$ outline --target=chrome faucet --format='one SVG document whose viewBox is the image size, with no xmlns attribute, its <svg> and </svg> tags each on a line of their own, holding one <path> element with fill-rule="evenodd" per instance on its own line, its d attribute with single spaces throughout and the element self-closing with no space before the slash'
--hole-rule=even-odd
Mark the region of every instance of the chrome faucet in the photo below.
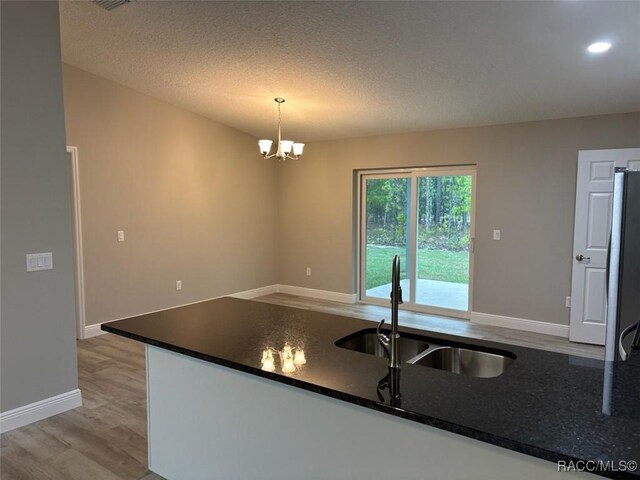
<svg viewBox="0 0 640 480">
<path fill-rule="evenodd" d="M 400 258 L 397 254 L 393 260 L 392 270 L 391 303 L 391 330 L 390 337 L 380 332 L 385 320 L 381 320 L 377 328 L 377 334 L 378 340 L 387 352 L 389 360 L 388 364 L 389 368 L 400 368 L 398 345 L 400 336 L 398 332 L 398 305 L 403 303 L 402 298 L 402 291 L 400 283 Z"/>
</svg>

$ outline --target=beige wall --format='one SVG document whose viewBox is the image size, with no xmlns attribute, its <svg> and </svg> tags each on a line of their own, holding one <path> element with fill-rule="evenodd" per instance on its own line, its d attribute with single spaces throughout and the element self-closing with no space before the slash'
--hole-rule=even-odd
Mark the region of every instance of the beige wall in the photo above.
<svg viewBox="0 0 640 480">
<path fill-rule="evenodd" d="M 565 296 L 570 295 L 577 150 L 638 147 L 640 143 L 640 113 L 633 113 L 483 127 L 447 130 L 311 143 L 306 146 L 303 160 L 286 164 L 281 170 L 279 181 L 280 242 L 282 255 L 280 261 L 280 283 L 347 293 L 355 292 L 354 170 L 384 167 L 477 164 L 476 227 L 476 247 L 473 298 L 473 311 L 564 324 L 568 324 L 569 309 L 565 307 Z M 492 229 L 502 229 L 502 241 L 492 241 Z M 306 266 L 312 267 L 312 277 L 305 276 Z"/>
<path fill-rule="evenodd" d="M 63 66 L 68 144 L 79 147 L 85 265 L 87 325 L 276 283 L 347 293 L 355 293 L 354 170 L 406 166 L 477 164 L 476 247 L 472 311 L 565 324 L 570 312 L 564 305 L 570 288 L 577 152 L 581 149 L 637 147 L 640 143 L 640 113 L 622 114 L 309 143 L 302 161 L 283 164 L 262 161 L 256 153 L 255 138 L 68 65 Z M 492 241 L 492 229 L 502 229 L 502 241 Z M 116 243 L 116 230 L 125 230 L 126 242 Z M 183 291 L 174 290 L 177 279 L 183 280 Z M 306 266 L 312 267 L 312 277 L 305 276 Z"/>
<path fill-rule="evenodd" d="M 1 170 L 1 241 L 0 408 L 3 412 L 77 389 L 77 371 L 75 333 L 75 308 L 70 205 L 68 188 L 61 72 L 58 6 L 57 2 L 17 2 L 1 1 L 1 10 Z M 53 255 L 53 270 L 26 273 L 25 254 L 51 251 Z"/>
<path fill-rule="evenodd" d="M 78 147 L 83 230 L 87 325 L 277 283 L 277 226 L 276 165 L 258 156 L 255 138 L 228 127 L 70 66 L 63 65 L 67 144 Z M 125 230 L 125 243 L 116 242 L 118 230 Z M 183 280 L 183 291 L 175 291 L 175 280 Z"/>
</svg>

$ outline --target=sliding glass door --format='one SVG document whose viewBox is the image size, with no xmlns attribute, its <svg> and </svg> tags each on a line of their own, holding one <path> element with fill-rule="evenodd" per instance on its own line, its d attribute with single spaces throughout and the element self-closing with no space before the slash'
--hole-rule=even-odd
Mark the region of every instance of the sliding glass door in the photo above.
<svg viewBox="0 0 640 480">
<path fill-rule="evenodd" d="M 445 168 L 423 168 L 381 173 L 361 173 L 360 250 L 360 300 L 371 303 L 388 304 L 391 280 L 391 261 L 395 255 L 400 255 L 402 262 L 402 284 L 405 309 L 467 317 L 470 309 L 471 275 L 473 260 L 473 244 L 475 167 L 449 167 Z"/>
</svg>

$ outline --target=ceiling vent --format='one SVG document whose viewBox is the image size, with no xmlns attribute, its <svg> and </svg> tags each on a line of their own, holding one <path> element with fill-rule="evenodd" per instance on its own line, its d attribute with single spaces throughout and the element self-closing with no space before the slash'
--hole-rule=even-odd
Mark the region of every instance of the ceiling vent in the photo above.
<svg viewBox="0 0 640 480">
<path fill-rule="evenodd" d="M 131 0 L 93 0 L 95 4 L 104 9 L 109 11 L 114 9 L 125 4 L 130 3 Z"/>
</svg>

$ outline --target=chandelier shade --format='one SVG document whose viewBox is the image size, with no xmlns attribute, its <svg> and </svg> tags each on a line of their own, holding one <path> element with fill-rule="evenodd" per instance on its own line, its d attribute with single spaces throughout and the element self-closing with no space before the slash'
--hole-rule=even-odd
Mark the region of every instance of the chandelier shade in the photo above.
<svg viewBox="0 0 640 480">
<path fill-rule="evenodd" d="M 263 139 L 258 141 L 260 151 L 262 155 L 266 155 L 270 152 L 271 148 L 273 142 L 271 140 Z"/>
</svg>

